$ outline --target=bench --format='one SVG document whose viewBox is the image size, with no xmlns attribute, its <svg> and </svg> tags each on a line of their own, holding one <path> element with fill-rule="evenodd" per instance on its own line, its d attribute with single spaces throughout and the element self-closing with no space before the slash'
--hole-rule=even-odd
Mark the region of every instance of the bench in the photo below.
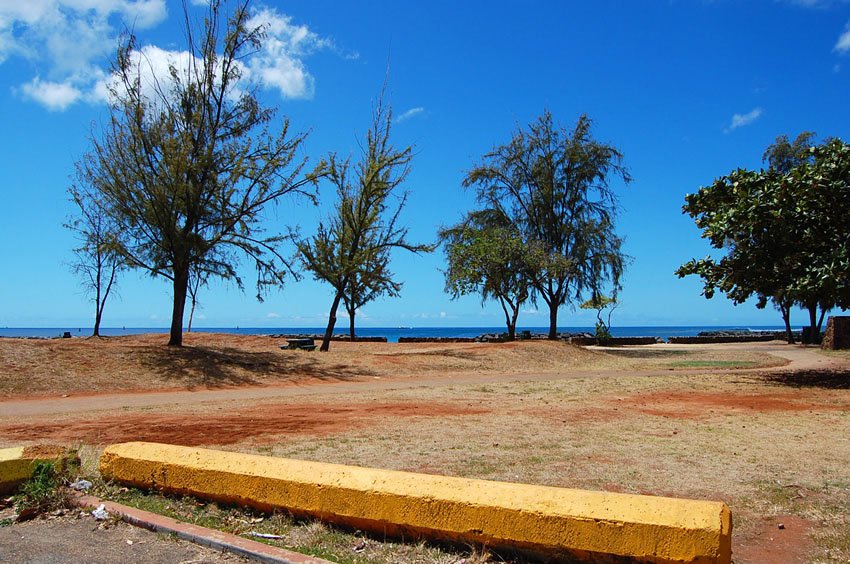
<svg viewBox="0 0 850 564">
<path fill-rule="evenodd" d="M 316 346 L 313 338 L 295 338 L 291 339 L 287 339 L 287 346 L 282 346 L 279 348 L 286 350 L 305 350 L 310 351 L 314 350 Z"/>
</svg>

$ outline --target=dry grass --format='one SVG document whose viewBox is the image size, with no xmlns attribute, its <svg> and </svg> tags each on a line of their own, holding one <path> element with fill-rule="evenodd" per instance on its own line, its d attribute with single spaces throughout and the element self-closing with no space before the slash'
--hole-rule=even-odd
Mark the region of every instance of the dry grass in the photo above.
<svg viewBox="0 0 850 564">
<path fill-rule="evenodd" d="M 493 374 L 559 374 L 580 371 L 637 370 L 653 368 L 700 367 L 699 362 L 721 362 L 720 368 L 774 366 L 783 362 L 767 354 L 751 351 L 717 351 L 698 349 L 639 349 L 617 348 L 589 350 L 560 343 L 543 341 L 483 344 L 427 344 L 333 343 L 329 353 L 281 350 L 285 340 L 270 337 L 196 333 L 185 335 L 185 347 L 177 349 L 164 346 L 167 336 L 150 334 L 124 337 L 57 339 L 22 339 L 0 338 L 0 397 L 137 391 L 236 387 L 250 385 L 275 385 L 321 381 L 328 382 L 355 381 L 371 378 L 420 377 L 428 375 Z"/>
<path fill-rule="evenodd" d="M 167 351 L 154 336 L 129 340 L 49 342 L 10 348 L 9 340 L 0 340 L 2 364 L 29 358 L 34 367 L 13 372 L 14 385 L 3 389 L 8 394 L 20 389 L 28 374 L 44 393 L 55 392 L 55 382 L 45 376 L 62 365 L 76 371 L 81 389 L 114 389 L 102 372 L 122 369 L 122 387 L 140 388 L 259 384 L 316 379 L 365 381 L 339 388 L 315 386 L 309 395 L 185 405 L 175 414 L 173 406 L 97 415 L 101 427 L 124 429 L 122 437 L 134 439 L 133 428 L 152 429 L 168 438 L 193 428 L 192 444 L 277 456 L 477 478 L 614 491 L 724 500 L 731 506 L 735 522 L 734 546 L 740 561 L 771 561 L 767 548 L 777 535 L 798 534 L 782 561 L 847 562 L 850 555 L 850 370 L 843 368 L 768 371 L 764 368 L 786 363 L 760 344 L 749 347 L 659 347 L 586 350 L 557 343 L 538 342 L 497 345 L 384 345 L 335 343 L 330 354 L 279 351 L 276 341 L 262 337 L 192 339 L 187 351 Z M 96 443 L 81 425 L 99 426 L 88 413 L 49 420 L 83 442 Z M 848 357 L 789 347 L 792 352 L 841 364 Z M 0 429 L 0 444 L 21 441 L 8 421 Z M 405 378 L 406 385 L 394 387 L 371 384 L 373 377 Z M 375 561 L 401 559 L 389 549 L 375 549 Z M 14 421 L 18 433 L 48 421 Z M 208 374 L 213 368 L 229 375 L 212 381 Z M 78 363 L 92 356 L 98 361 L 89 367 Z M 787 524 L 785 532 L 776 530 L 777 519 Z M 431 374 L 420 386 L 415 377 Z M 740 371 L 734 367 L 762 367 Z M 198 378 L 207 369 L 207 381 Z"/>
</svg>

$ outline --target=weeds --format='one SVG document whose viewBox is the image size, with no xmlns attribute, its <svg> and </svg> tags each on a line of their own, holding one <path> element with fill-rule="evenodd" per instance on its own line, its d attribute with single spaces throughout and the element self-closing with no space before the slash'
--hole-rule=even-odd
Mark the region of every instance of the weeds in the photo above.
<svg viewBox="0 0 850 564">
<path fill-rule="evenodd" d="M 18 513 L 19 521 L 33 518 L 47 512 L 70 507 L 68 492 L 64 487 L 67 469 L 65 464 L 55 464 L 51 462 L 36 462 L 32 477 L 21 486 L 18 494 L 13 497 L 13 502 Z"/>
</svg>

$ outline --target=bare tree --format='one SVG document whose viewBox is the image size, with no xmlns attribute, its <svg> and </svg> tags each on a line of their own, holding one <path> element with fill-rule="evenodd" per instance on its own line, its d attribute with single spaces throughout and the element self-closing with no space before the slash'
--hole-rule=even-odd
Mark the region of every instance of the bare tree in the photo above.
<svg viewBox="0 0 850 564">
<path fill-rule="evenodd" d="M 119 250 L 118 232 L 104 209 L 100 200 L 93 194 L 78 186 L 72 186 L 69 190 L 70 199 L 76 205 L 78 214 L 71 218 L 64 226 L 75 234 L 79 244 L 74 250 L 74 260 L 70 265 L 73 272 L 80 278 L 83 288 L 95 304 L 94 326 L 92 336 L 99 336 L 101 323 L 106 302 L 115 287 L 117 275 L 127 266 Z"/>
</svg>

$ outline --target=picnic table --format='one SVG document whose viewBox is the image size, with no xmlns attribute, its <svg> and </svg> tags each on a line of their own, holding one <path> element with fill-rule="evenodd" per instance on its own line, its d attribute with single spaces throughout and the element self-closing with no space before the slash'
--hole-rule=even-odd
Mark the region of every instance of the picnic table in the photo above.
<svg viewBox="0 0 850 564">
<path fill-rule="evenodd" d="M 314 350 L 316 346 L 313 338 L 293 338 L 287 340 L 288 345 L 279 347 L 282 349 L 297 350 L 305 350 L 310 351 Z"/>
</svg>

